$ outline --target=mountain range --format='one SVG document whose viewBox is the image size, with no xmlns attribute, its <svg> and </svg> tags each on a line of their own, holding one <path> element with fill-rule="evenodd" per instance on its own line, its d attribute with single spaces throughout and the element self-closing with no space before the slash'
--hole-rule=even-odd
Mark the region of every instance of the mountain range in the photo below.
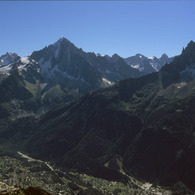
<svg viewBox="0 0 195 195">
<path fill-rule="evenodd" d="M 144 74 L 148 74 L 150 73 L 159 71 L 165 64 L 168 64 L 173 61 L 173 57 L 169 58 L 166 54 L 163 54 L 160 58 L 154 57 L 156 56 L 150 57 L 146 57 L 141 54 L 137 54 L 137 55 L 126 58 L 124 58 L 125 62 L 133 68 L 135 68 L 144 73 Z"/>
<path fill-rule="evenodd" d="M 51 162 L 62 169 L 84 173 L 109 180 L 115 180 L 127 183 L 130 176 L 161 185 L 170 186 L 181 182 L 194 192 L 195 168 L 195 141 L 194 137 L 195 131 L 195 108 L 194 104 L 195 94 L 195 44 L 192 40 L 179 56 L 175 57 L 170 64 L 166 64 L 158 71 L 142 76 L 143 72 L 134 69 L 116 54 L 111 57 L 96 55 L 92 53 L 86 53 L 76 47 L 66 39 L 61 38 L 58 42 L 39 51 L 33 52 L 30 56 L 19 59 L 15 62 L 1 68 L 2 72 L 0 87 L 1 92 L 0 97 L 0 137 L 1 147 L 7 150 L 20 151 L 27 153 L 36 158 Z M 47 113 L 38 115 L 41 105 L 48 108 Z M 163 55 L 162 60 L 167 57 Z M 67 97 L 71 97 L 68 101 L 67 102 Z M 121 70 L 117 71 L 120 66 Z"/>
<path fill-rule="evenodd" d="M 125 181 L 125 175 L 120 173 L 132 174 L 137 177 L 164 185 L 171 185 L 180 181 L 189 187 L 194 190 L 194 179 L 195 171 L 194 167 L 195 157 L 195 141 L 194 137 L 195 127 L 194 118 L 195 108 L 193 103 L 195 96 L 194 66 L 195 62 L 195 42 L 190 42 L 181 55 L 175 58 L 172 63 L 164 66 L 159 72 L 150 74 L 136 79 L 133 78 L 121 81 L 117 84 L 107 88 L 88 93 L 77 101 L 57 108 L 40 118 L 37 122 L 31 133 L 28 134 L 26 141 L 26 151 L 34 156 L 48 160 L 54 161 L 58 166 L 85 172 L 90 174 L 108 179 L 117 179 Z"/>
<path fill-rule="evenodd" d="M 0 89 L 2 92 L 0 96 L 1 101 L 0 106 L 3 113 L 4 113 L 2 117 L 12 119 L 21 117 L 27 115 L 41 115 L 57 105 L 74 100 L 90 91 L 103 87 L 111 86 L 121 80 L 129 78 L 136 78 L 144 75 L 145 73 L 133 68 L 124 61 L 126 60 L 115 54 L 111 57 L 106 55 L 106 56 L 97 55 L 93 53 L 87 53 L 80 49 L 62 36 L 58 41 L 39 51 L 34 51 L 31 55 L 20 58 L 17 54 L 9 52 L 0 57 Z"/>
</svg>

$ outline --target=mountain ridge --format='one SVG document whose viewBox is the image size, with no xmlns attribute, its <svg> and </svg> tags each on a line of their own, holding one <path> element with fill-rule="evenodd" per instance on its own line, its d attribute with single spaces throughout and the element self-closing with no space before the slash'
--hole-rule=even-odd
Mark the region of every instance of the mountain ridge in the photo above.
<svg viewBox="0 0 195 195">
<path fill-rule="evenodd" d="M 60 103 L 72 101 L 85 94 L 89 91 L 104 87 L 110 86 L 122 79 L 132 77 L 137 77 L 143 75 L 138 71 L 128 66 L 120 57 L 115 61 L 109 61 L 108 57 L 97 56 L 93 53 L 87 53 L 77 47 L 68 40 L 63 37 L 61 37 L 58 41 L 38 51 L 34 51 L 31 55 L 22 58 L 18 56 L 10 61 L 7 61 L 8 64 L 0 67 L 0 88 L 6 92 L 0 96 L 4 99 L 9 96 L 9 102 L 16 98 L 16 100 L 14 100 L 20 109 L 15 110 L 14 106 L 9 107 L 2 104 L 3 109 L 6 107 L 12 110 L 11 115 L 17 115 L 17 110 L 23 112 L 38 114 L 46 112 L 55 106 L 60 104 Z M 24 100 L 24 103 L 17 99 L 17 94 L 12 94 L 5 90 L 5 88 L 2 83 L 6 79 L 8 84 L 11 77 L 14 81 L 14 77 L 22 79 L 21 83 L 15 82 L 9 83 L 12 85 L 20 85 L 14 88 L 20 88 L 21 84 L 32 96 Z M 27 102 L 29 109 L 25 111 L 25 106 L 21 106 Z M 12 118 L 18 116 L 9 116 Z M 8 88 L 13 87 L 6 85 Z M 17 93 L 14 89 L 12 92 Z M 13 55 L 8 53 L 5 55 Z"/>
<path fill-rule="evenodd" d="M 132 67 L 138 69 L 139 71 L 145 73 L 143 74 L 148 74 L 153 72 L 157 72 L 166 64 L 168 64 L 173 61 L 174 57 L 169 58 L 166 54 L 161 54 L 163 55 L 159 58 L 155 57 L 156 56 L 150 57 L 145 57 L 144 55 L 140 54 L 136 54 L 135 56 L 127 57 L 129 58 L 124 58 L 125 62 Z"/>
</svg>

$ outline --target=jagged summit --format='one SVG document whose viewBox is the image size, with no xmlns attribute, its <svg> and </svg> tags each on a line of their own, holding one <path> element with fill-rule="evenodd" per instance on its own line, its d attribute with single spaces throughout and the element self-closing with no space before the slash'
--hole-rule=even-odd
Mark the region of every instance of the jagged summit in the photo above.
<svg viewBox="0 0 195 195">
<path fill-rule="evenodd" d="M 70 43 L 70 41 L 69 40 L 62 36 L 54 43 L 54 45 L 64 43 Z"/>
<path fill-rule="evenodd" d="M 163 53 L 165 54 L 161 54 L 163 55 L 158 59 L 163 63 L 161 64 L 167 64 L 165 63 L 169 62 L 169 58 L 167 54 Z"/>
<path fill-rule="evenodd" d="M 65 39 L 64 35 L 63 37 L 62 35 L 59 40 L 61 40 Z"/>
<path fill-rule="evenodd" d="M 15 53 L 11 52 L 7 52 L 7 53 L 1 56 L 0 59 L 0 66 L 4 66 L 9 64 L 17 60 L 18 58 L 19 60 L 19 56 Z"/>
<path fill-rule="evenodd" d="M 119 55 L 115 53 L 115 55 L 114 53 L 110 59 L 108 59 L 112 62 L 115 62 L 119 60 L 120 58 L 120 56 Z"/>
<path fill-rule="evenodd" d="M 163 53 L 161 57 L 162 58 L 168 58 L 168 55 L 164 53 Z"/>
<path fill-rule="evenodd" d="M 144 58 L 145 58 L 145 56 L 139 53 L 135 55 L 137 56 L 135 57 Z"/>
<path fill-rule="evenodd" d="M 195 44 L 195 43 L 192 39 L 188 44 L 186 48 L 192 46 L 194 46 Z"/>
<path fill-rule="evenodd" d="M 183 48 L 182 54 L 180 56 L 176 56 L 171 64 L 171 66 L 168 64 L 165 65 L 161 70 L 162 75 L 164 79 L 163 84 L 164 87 L 166 87 L 172 83 L 181 83 L 188 82 L 194 79 L 195 79 L 195 52 L 194 54 L 195 48 L 195 44 L 192 40 L 187 46 L 184 50 Z"/>
<path fill-rule="evenodd" d="M 73 44 L 73 43 L 64 37 L 63 36 L 59 38 L 55 43 L 50 45 L 50 46 L 47 46 L 50 47 L 51 46 L 52 48 L 54 45 L 54 51 L 56 47 L 59 48 L 65 48 L 63 49 L 68 48 L 71 50 L 73 50 L 73 51 L 78 53 L 80 49 L 81 52 L 83 50 L 78 48 Z"/>
<path fill-rule="evenodd" d="M 184 48 L 182 52 L 182 54 L 187 55 L 188 55 L 192 54 L 193 56 L 193 52 L 195 48 L 195 42 L 194 41 L 190 41 L 187 46 L 187 47 Z"/>
<path fill-rule="evenodd" d="M 159 71 L 166 63 L 170 63 L 173 59 L 173 58 L 174 57 L 170 58 L 165 54 L 164 54 L 159 58 L 158 58 L 154 56 L 150 57 L 146 57 L 143 55 L 139 53 L 134 56 L 128 57 L 129 58 L 124 58 L 125 62 L 132 67 L 139 70 L 139 71 L 145 73 L 143 74 L 148 74 L 150 73 Z"/>
<path fill-rule="evenodd" d="M 10 52 L 6 52 L 6 55 L 18 55 L 16 53 Z"/>
</svg>

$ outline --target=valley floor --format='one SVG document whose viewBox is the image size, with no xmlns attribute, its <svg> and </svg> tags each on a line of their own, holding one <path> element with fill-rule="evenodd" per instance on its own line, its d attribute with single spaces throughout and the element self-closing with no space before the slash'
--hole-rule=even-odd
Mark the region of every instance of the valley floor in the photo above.
<svg viewBox="0 0 195 195">
<path fill-rule="evenodd" d="M 0 181 L 10 186 L 20 186 L 23 190 L 29 187 L 33 187 L 42 189 L 53 195 L 58 195 L 85 194 L 102 195 L 106 194 L 110 195 L 129 194 L 138 194 L 148 195 L 152 194 L 165 195 L 170 195 L 173 193 L 169 190 L 158 186 L 153 186 L 152 184 L 148 183 L 141 182 L 134 178 L 129 176 L 129 181 L 126 185 L 120 182 L 113 181 L 109 181 L 102 179 L 93 177 L 82 173 L 74 172 L 66 172 L 56 168 L 52 165 L 47 162 L 42 162 L 44 161 L 34 159 L 20 152 L 13 156 L 0 156 Z"/>
</svg>

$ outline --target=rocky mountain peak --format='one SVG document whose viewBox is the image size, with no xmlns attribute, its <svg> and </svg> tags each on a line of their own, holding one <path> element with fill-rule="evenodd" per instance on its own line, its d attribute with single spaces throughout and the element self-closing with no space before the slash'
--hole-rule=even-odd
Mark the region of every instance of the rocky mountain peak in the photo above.
<svg viewBox="0 0 195 195">
<path fill-rule="evenodd" d="M 0 59 L 0 66 L 4 66 L 9 64 L 17 60 L 18 58 L 19 60 L 19 56 L 15 53 L 11 52 L 7 52 L 7 53 L 1 56 Z"/>
<path fill-rule="evenodd" d="M 112 62 L 114 62 L 119 61 L 117 60 L 121 57 L 119 55 L 115 53 L 116 54 L 113 54 L 111 58 Z"/>
<path fill-rule="evenodd" d="M 160 59 L 168 59 L 168 57 L 165 53 L 161 55 L 163 56 L 160 57 Z"/>
<path fill-rule="evenodd" d="M 168 64 L 165 65 L 161 70 L 162 75 L 164 75 L 163 77 L 165 78 L 163 82 L 164 83 L 164 87 L 168 86 L 171 83 L 175 83 L 188 82 L 194 79 L 195 77 L 195 44 L 192 40 L 187 46 L 184 50 L 183 48 L 182 54 L 180 56 L 176 56 L 173 60 L 173 61 L 170 65 Z"/>
<path fill-rule="evenodd" d="M 195 56 L 194 52 L 195 48 L 195 42 L 191 41 L 190 41 L 187 46 L 187 47 L 183 49 L 182 54 L 185 56 L 190 56 L 188 55 Z"/>
<path fill-rule="evenodd" d="M 59 46 L 62 44 L 66 44 L 71 43 L 69 40 L 62 36 L 63 37 L 61 37 L 54 43 L 55 47 L 56 45 Z"/>
<path fill-rule="evenodd" d="M 147 58 L 145 56 L 139 53 L 135 55 L 137 56 L 135 57 L 142 59 Z"/>
</svg>

